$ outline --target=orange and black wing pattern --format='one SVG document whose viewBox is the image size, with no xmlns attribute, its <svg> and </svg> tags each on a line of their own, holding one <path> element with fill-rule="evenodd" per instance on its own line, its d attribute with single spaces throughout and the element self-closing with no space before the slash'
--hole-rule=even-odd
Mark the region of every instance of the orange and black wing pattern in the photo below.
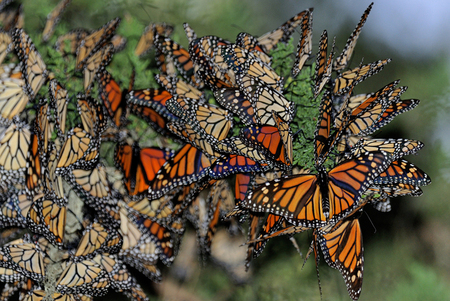
<svg viewBox="0 0 450 301">
<path fill-rule="evenodd" d="M 347 65 L 351 57 L 355 47 L 361 31 L 364 25 L 371 10 L 373 3 L 371 3 L 362 16 L 359 22 L 354 30 L 348 39 L 344 48 L 341 54 L 337 57 L 333 63 L 333 70 L 338 71 L 344 69 Z"/>
<path fill-rule="evenodd" d="M 348 293 L 353 300 L 357 300 L 361 292 L 363 277 L 363 264 L 364 264 L 362 235 L 359 220 L 357 218 L 341 221 L 337 224 L 327 233 L 318 234 L 318 241 L 322 250 L 326 262 L 333 268 L 338 269 L 341 273 L 347 286 Z"/>
<path fill-rule="evenodd" d="M 141 118 L 149 123 L 155 130 L 164 135 L 168 135 L 167 124 L 171 122 L 179 119 L 166 108 L 166 101 L 172 98 L 172 95 L 167 91 L 163 89 L 154 89 L 153 88 L 140 90 L 130 91 L 127 98 L 127 106 L 131 113 Z"/>
<path fill-rule="evenodd" d="M 171 157 L 174 153 L 172 151 L 165 149 L 149 147 L 145 148 L 141 148 L 136 144 L 131 145 L 123 143 L 121 143 L 116 146 L 115 153 L 115 161 L 116 165 L 123 173 L 125 185 L 128 191 L 129 195 L 137 195 L 147 191 L 159 170 Z"/>
<path fill-rule="evenodd" d="M 125 124 L 126 120 L 127 109 L 125 95 L 127 91 L 124 92 L 120 87 L 118 83 L 113 79 L 110 73 L 105 70 L 97 75 L 99 80 L 99 94 L 107 111 L 109 116 L 117 127 L 121 127 Z"/>
<path fill-rule="evenodd" d="M 156 199 L 179 186 L 185 186 L 197 181 L 206 176 L 212 163 L 210 159 L 199 150 L 190 144 L 186 144 L 172 157 L 163 165 L 156 175 L 149 189 L 149 198 Z"/>
</svg>

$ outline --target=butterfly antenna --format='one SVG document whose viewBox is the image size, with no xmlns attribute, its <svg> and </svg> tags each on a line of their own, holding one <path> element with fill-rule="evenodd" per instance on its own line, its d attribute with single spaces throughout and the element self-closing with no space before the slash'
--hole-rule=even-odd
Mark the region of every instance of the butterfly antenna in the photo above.
<svg viewBox="0 0 450 301">
<path fill-rule="evenodd" d="M 323 300 L 323 296 L 321 286 L 320 275 L 319 270 L 319 266 L 320 258 L 318 252 L 318 247 L 315 239 L 313 239 L 314 253 L 315 257 L 316 269 L 317 276 L 319 289 L 320 295 L 321 300 Z"/>
<path fill-rule="evenodd" d="M 139 5 L 142 9 L 147 15 L 150 21 L 151 19 L 152 21 L 152 19 L 150 15 L 146 10 L 143 4 L 141 3 L 139 3 Z M 153 8 L 158 8 L 156 7 L 155 7 L 149 4 L 146 4 L 149 6 Z"/>
<path fill-rule="evenodd" d="M 308 253 L 306 253 L 305 260 L 303 260 L 302 269 L 303 271 L 303 266 L 304 268 L 306 262 L 314 249 L 314 239 L 309 246 Z"/>
<path fill-rule="evenodd" d="M 245 271 L 248 272 L 250 266 L 250 262 L 251 262 L 254 249 L 254 244 L 249 244 L 248 246 L 246 259 L 245 260 Z"/>
<path fill-rule="evenodd" d="M 364 212 L 366 215 L 372 226 L 374 230 L 374 235 L 377 231 L 377 229 L 370 217 L 367 212 Z"/>
<path fill-rule="evenodd" d="M 238 25 L 233 23 L 232 25 L 231 23 L 231 27 L 233 27 L 238 29 L 242 32 L 245 32 L 245 29 L 244 29 Z"/>
<path fill-rule="evenodd" d="M 293 139 L 293 140 L 298 138 L 299 134 L 303 134 L 302 135 L 305 140 L 307 139 L 303 130 L 304 129 L 300 129 L 295 133 L 294 133 L 292 137 Z"/>
</svg>

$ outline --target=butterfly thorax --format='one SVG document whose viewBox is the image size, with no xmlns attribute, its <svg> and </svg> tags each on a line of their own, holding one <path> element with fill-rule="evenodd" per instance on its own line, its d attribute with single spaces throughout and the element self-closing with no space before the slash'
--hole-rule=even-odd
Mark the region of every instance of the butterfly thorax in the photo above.
<svg viewBox="0 0 450 301">
<path fill-rule="evenodd" d="M 323 212 L 327 219 L 328 219 L 330 209 L 328 195 L 328 174 L 325 167 L 321 165 L 317 167 L 318 173 L 318 183 L 322 197 L 322 200 Z"/>
</svg>

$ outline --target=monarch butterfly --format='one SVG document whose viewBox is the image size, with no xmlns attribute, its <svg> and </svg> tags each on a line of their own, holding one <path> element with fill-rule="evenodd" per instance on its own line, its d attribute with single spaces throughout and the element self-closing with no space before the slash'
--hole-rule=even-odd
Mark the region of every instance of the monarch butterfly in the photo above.
<svg viewBox="0 0 450 301">
<path fill-rule="evenodd" d="M 28 152 L 31 141 L 31 134 L 28 125 L 20 122 L 14 122 L 8 127 L 0 128 L 0 172 L 4 174 L 9 174 L 16 175 L 17 177 L 25 171 Z M 6 181 L 9 177 L 4 177 Z"/>
<path fill-rule="evenodd" d="M 281 133 L 278 127 L 272 126 L 252 126 L 241 130 L 240 135 L 242 141 L 249 146 L 257 148 L 263 152 L 266 157 L 274 161 L 279 161 L 288 166 L 292 164 L 293 157 L 292 150 L 292 135 L 288 133 Z M 289 132 L 289 125 L 282 130 Z M 287 123 L 283 123 L 282 126 L 287 125 Z"/>
<path fill-rule="evenodd" d="M 173 246 L 174 248 L 174 243 L 170 231 L 156 222 L 149 220 L 151 219 L 136 216 L 135 220 L 136 224 L 143 233 L 148 233 L 153 239 L 153 241 L 156 245 L 161 251 L 159 256 L 163 263 L 169 266 L 173 260 L 175 256 Z"/>
<path fill-rule="evenodd" d="M 338 124 L 337 128 L 332 134 L 332 99 L 331 92 L 327 91 L 322 95 L 319 111 L 319 115 L 316 128 L 314 135 L 314 153 L 316 166 L 319 166 L 323 164 L 332 148 L 338 143 L 348 127 L 352 127 L 355 122 L 358 122 L 359 117 L 364 114 L 370 114 L 370 110 L 373 110 L 373 101 L 369 104 L 364 103 L 359 106 L 350 114 L 339 114 L 334 120 L 335 125 Z"/>
<path fill-rule="evenodd" d="M 135 215 L 129 213 L 127 207 L 123 202 L 119 202 L 121 221 L 121 225 L 119 230 L 124 240 L 123 245 L 118 257 L 121 258 L 128 264 L 134 267 L 144 274 L 148 278 L 156 282 L 161 281 L 161 273 L 155 266 L 162 251 L 160 246 L 157 247 L 158 243 L 157 239 L 150 234 L 149 231 L 141 231 L 140 226 L 138 226 Z"/>
<path fill-rule="evenodd" d="M 391 162 L 395 160 L 397 156 L 381 152 L 374 152 L 364 154 L 345 161 L 335 167 L 328 172 L 323 167 L 319 167 L 319 174 L 303 174 L 290 176 L 280 179 L 276 179 L 260 186 L 248 194 L 246 199 L 241 206 L 246 208 L 253 212 L 267 212 L 282 216 L 289 222 L 295 225 L 310 227 L 318 227 L 338 221 L 349 214 L 360 202 L 362 196 L 375 178 L 387 168 Z"/>
<path fill-rule="evenodd" d="M 116 230 L 106 229 L 98 222 L 93 222 L 84 230 L 83 235 L 78 245 L 74 255 L 75 257 L 83 256 L 83 258 L 91 258 L 96 255 L 102 253 L 109 253 L 113 254 L 118 253 L 122 246 L 122 239 L 120 235 Z"/>
<path fill-rule="evenodd" d="M 200 136 L 205 137 L 211 140 L 222 140 L 227 136 L 229 131 L 232 127 L 232 117 L 229 112 L 211 104 L 203 103 L 199 104 L 190 99 L 184 98 L 179 98 L 175 99 L 174 98 L 167 100 L 166 107 L 173 113 L 191 126 Z"/>
<path fill-rule="evenodd" d="M 411 196 L 416 197 L 422 195 L 423 191 L 416 184 L 396 183 L 391 183 L 389 184 L 381 184 L 383 185 L 374 184 L 369 188 L 367 193 L 367 197 L 372 204 L 377 210 L 385 212 L 387 211 L 383 208 L 388 207 L 390 211 L 390 204 L 387 200 L 391 197 L 406 196 Z M 421 178 L 429 181 L 421 184 L 423 185 L 428 185 L 431 181 L 426 177 Z M 416 171 L 415 175 L 419 174 Z M 389 169 L 394 169 L 390 167 Z"/>
<path fill-rule="evenodd" d="M 129 299 L 139 301 L 143 301 L 147 300 L 147 296 L 145 292 L 143 290 L 140 285 L 136 283 L 129 289 L 131 290 L 124 291 L 124 293 Z M 154 266 L 153 266 L 156 271 L 158 269 Z"/>
<path fill-rule="evenodd" d="M 115 153 L 115 165 L 123 172 L 125 185 L 129 195 L 136 195 L 144 192 L 148 190 L 149 186 L 155 178 L 161 167 L 173 156 L 173 152 L 171 150 L 152 147 L 140 148 L 137 143 L 130 145 L 121 143 L 116 146 Z"/>
<path fill-rule="evenodd" d="M 0 78 L 3 79 L 7 78 L 22 79 L 21 64 L 15 64 L 11 63 L 9 64 L 4 64 L 0 65 Z M 0 32 L 1 34 L 1 30 Z"/>
<path fill-rule="evenodd" d="M 89 31 L 88 31 L 84 29 L 75 29 L 63 35 L 59 36 L 55 44 L 55 48 L 56 50 L 64 55 L 68 53 L 73 54 L 77 53 L 76 52 L 78 47 L 83 39 L 89 35 Z"/>
<path fill-rule="evenodd" d="M 386 60 L 381 60 L 362 66 L 353 69 L 342 73 L 334 80 L 334 84 L 333 93 L 335 95 L 341 95 L 349 91 L 353 87 L 367 78 L 379 72 L 383 69 L 385 65 L 391 61 L 391 59 L 384 59 Z"/>
<path fill-rule="evenodd" d="M 57 292 L 55 293 L 53 293 L 52 296 L 53 300 L 58 301 L 92 301 L 92 297 L 80 294 L 61 294 Z"/>
<path fill-rule="evenodd" d="M 171 121 L 175 121 L 179 119 L 166 108 L 166 101 L 173 97 L 170 93 L 162 89 L 145 89 L 143 90 L 138 90 L 132 91 L 128 94 L 127 103 L 131 113 L 141 118 L 149 123 L 155 130 L 164 135 L 168 135 L 167 128 L 167 123 Z"/>
<path fill-rule="evenodd" d="M 350 296 L 353 300 L 358 300 L 361 291 L 363 276 L 363 267 L 364 261 L 363 257 L 362 234 L 358 218 L 362 212 L 361 208 L 368 202 L 365 200 L 351 212 L 350 215 L 334 224 L 330 223 L 313 231 L 313 240 L 311 247 L 314 251 L 316 258 L 316 266 L 318 263 L 318 249 L 320 245 L 325 260 L 329 266 L 340 271 L 346 283 L 347 289 Z M 303 232 L 311 228 L 310 227 L 298 226 L 289 226 L 258 239 L 248 243 L 258 243 L 265 242 L 270 238 L 282 235 L 291 235 Z"/>
<path fill-rule="evenodd" d="M 53 125 L 50 121 L 50 114 L 49 107 L 48 103 L 40 101 L 37 111 L 34 125 L 34 131 L 38 137 L 39 143 L 39 152 L 41 160 L 45 167 L 48 161 L 49 147 L 51 143 L 51 134 L 53 131 Z"/>
<path fill-rule="evenodd" d="M 240 72 L 244 74 L 251 79 L 257 83 L 262 82 L 280 93 L 283 87 L 283 78 L 278 75 L 273 68 L 268 65 L 257 59 L 250 59 L 245 62 L 241 71 Z M 238 77 L 237 80 L 240 88 L 247 92 L 247 96 L 251 99 L 251 93 L 253 90 L 252 84 L 251 86 L 252 81 L 243 81 L 242 77 Z"/>
<path fill-rule="evenodd" d="M 113 283 L 113 277 L 118 273 L 120 268 L 122 264 L 117 258 L 116 254 L 100 253 L 91 259 L 94 263 L 98 264 L 105 272 L 106 270 L 106 275 L 108 279 L 109 280 L 107 285 L 109 285 Z"/>
<path fill-rule="evenodd" d="M 272 111 L 277 112 L 278 116 L 285 122 L 290 123 L 293 119 L 295 112 L 295 106 L 293 102 L 287 100 L 282 94 L 275 90 L 264 84 L 262 84 L 256 89 L 254 98 L 250 101 L 253 103 L 253 107 L 257 117 L 258 123 L 264 125 L 274 125 L 277 123 L 273 118 Z"/>
<path fill-rule="evenodd" d="M 160 23 L 158 24 L 151 24 L 146 27 L 136 47 L 135 51 L 135 55 L 141 57 L 145 55 L 153 47 L 155 35 L 157 34 L 163 36 L 170 36 L 173 31 L 174 27 L 165 23 Z"/>
<path fill-rule="evenodd" d="M 139 229 L 134 220 L 129 212 L 129 207 L 122 201 L 118 202 L 120 221 L 121 219 L 120 227 L 118 230 L 119 234 L 122 236 L 123 240 L 122 247 L 119 255 L 125 257 L 128 251 L 139 245 L 139 242 L 143 234 Z"/>
<path fill-rule="evenodd" d="M 130 290 L 132 286 L 136 283 L 136 279 L 133 277 L 131 275 L 127 268 L 123 265 L 123 262 L 117 259 L 116 263 L 113 267 L 112 271 L 108 275 L 110 279 L 111 283 L 111 287 L 118 291 L 124 292 Z M 102 257 L 106 258 L 106 254 Z"/>
<path fill-rule="evenodd" d="M 70 260 L 69 262 L 56 283 L 56 288 L 60 294 L 84 294 L 94 296 L 101 296 L 107 293 L 110 283 L 105 270 L 97 263 L 90 259 L 87 259 L 75 262 Z"/>
<path fill-rule="evenodd" d="M 251 235 L 249 235 L 249 239 L 248 256 L 248 261 L 250 261 L 250 256 L 253 255 L 253 258 L 257 258 L 263 251 L 268 240 L 266 237 L 275 232 L 281 227 L 286 229 L 287 225 L 285 219 L 280 216 L 272 214 L 268 214 L 267 216 L 263 216 L 259 215 L 249 215 L 254 218 L 257 216 L 261 220 L 265 219 L 264 223 L 261 227 L 251 228 Z M 263 173 L 255 177 L 255 184 L 261 184 L 279 177 L 283 174 L 279 172 L 269 172 L 267 173 Z M 253 242 L 252 238 L 256 238 L 254 237 L 258 238 Z M 302 171 L 298 173 L 303 173 Z M 257 223 L 260 224 L 260 221 Z"/>
<path fill-rule="evenodd" d="M 28 213 L 27 220 L 29 228 L 34 232 L 42 234 L 51 242 L 62 247 L 64 238 L 66 221 L 66 200 L 58 200 L 55 195 L 48 194 L 42 197 L 36 196 L 33 201 L 33 203 Z"/>
<path fill-rule="evenodd" d="M 111 43 L 113 46 L 113 52 L 116 53 L 123 50 L 125 48 L 127 41 L 128 40 L 124 37 L 116 34 L 111 39 Z"/>
<path fill-rule="evenodd" d="M 175 155 L 165 162 L 156 175 L 148 190 L 148 199 L 158 199 L 166 193 L 181 185 L 189 185 L 201 179 L 206 176 L 212 163 L 210 159 L 199 150 L 189 144 L 187 144 L 177 151 Z"/>
<path fill-rule="evenodd" d="M 197 39 L 197 36 L 195 32 L 190 26 L 187 22 L 182 24 L 189 43 Z"/>
<path fill-rule="evenodd" d="M 245 49 L 249 51 L 264 63 L 270 66 L 271 64 L 271 57 L 267 55 L 258 41 L 255 37 L 247 33 L 243 32 L 237 35 L 235 45 L 236 45 Z"/>
<path fill-rule="evenodd" d="M 141 197 L 136 200 L 132 200 L 126 204 L 128 207 L 153 220 L 160 222 L 162 225 L 166 225 L 172 218 L 173 213 L 172 204 L 171 199 L 172 201 L 172 196 L 165 195 L 159 199 L 154 200 L 150 201 L 147 197 Z"/>
<path fill-rule="evenodd" d="M 262 217 L 261 214 L 255 213 L 257 214 L 250 213 L 249 226 L 247 238 L 247 241 L 253 241 L 256 237 L 260 228 L 261 224 Z M 245 261 L 245 265 L 246 271 L 248 271 L 254 252 L 254 246 L 253 244 L 249 244 L 247 248 L 247 255 Z"/>
<path fill-rule="evenodd" d="M 285 223 L 283 218 L 277 215 L 272 214 L 268 214 L 263 225 L 258 233 L 257 239 L 264 237 L 271 233 L 273 233 L 277 230 Z M 253 258 L 258 258 L 264 249 L 267 242 L 267 238 L 258 242 L 255 242 L 253 248 Z"/>
<path fill-rule="evenodd" d="M 29 207 L 31 203 L 28 199 L 24 191 L 20 191 L 8 197 L 0 207 L 0 224 L 2 228 L 11 227 L 26 227 L 26 218 L 28 211 Z"/>
<path fill-rule="evenodd" d="M 214 90 L 214 95 L 217 102 L 225 108 L 238 116 L 241 122 L 248 126 L 258 123 L 257 122 L 255 114 L 252 104 L 240 90 L 235 88 L 223 88 Z"/>
<path fill-rule="evenodd" d="M 263 163 L 259 163 L 249 158 L 245 157 L 241 155 L 232 154 L 230 155 L 225 155 L 216 160 L 212 165 L 209 172 L 210 177 L 214 179 L 219 179 L 227 177 L 230 175 L 238 173 L 259 172 L 266 170 L 272 167 L 271 165 Z"/>
<path fill-rule="evenodd" d="M 85 92 L 89 90 L 93 80 L 97 73 L 101 73 L 110 62 L 111 61 L 114 48 L 112 44 L 108 43 L 107 45 L 95 52 L 86 60 L 84 70 L 83 68 L 84 74 L 84 86 Z"/>
<path fill-rule="evenodd" d="M 356 116 L 363 111 L 367 109 L 378 112 L 383 111 L 390 101 L 386 100 L 394 100 L 394 98 L 401 95 L 408 88 L 404 87 L 394 88 L 398 85 L 399 81 L 397 80 L 385 86 L 374 93 L 368 94 L 357 95 L 348 99 L 342 104 L 340 109 L 336 117 L 334 122 L 336 127 L 340 127 L 344 120 L 350 115 Z"/>
<path fill-rule="evenodd" d="M 25 86 L 25 82 L 21 79 L 9 78 L 0 79 L 0 113 L 2 118 L 10 120 L 15 116 L 19 115 L 25 108 L 28 102 L 29 98 L 24 91 Z"/>
<path fill-rule="evenodd" d="M 299 74 L 306 61 L 311 54 L 312 48 L 312 20 L 313 8 L 308 9 L 310 10 L 306 10 L 304 15 L 302 19 L 302 24 L 301 28 L 302 34 L 297 46 L 296 57 L 292 70 L 292 74 L 295 78 Z"/>
<path fill-rule="evenodd" d="M 373 180 L 373 185 L 400 184 L 408 184 L 418 186 L 424 186 L 430 184 L 431 180 L 427 174 L 413 164 L 404 159 L 400 159 L 391 163 L 389 167 L 376 178 Z"/>
<path fill-rule="evenodd" d="M 97 75 L 99 86 L 99 94 L 107 111 L 109 116 L 113 121 L 116 126 L 120 128 L 126 123 L 127 106 L 126 105 L 126 95 L 132 88 L 134 84 L 134 77 L 131 78 L 130 83 L 129 89 L 121 89 L 119 85 L 113 78 L 111 74 L 105 70 L 102 70 L 102 72 L 98 72 Z"/>
<path fill-rule="evenodd" d="M 270 159 L 266 158 L 265 154 L 255 147 L 249 146 L 243 142 L 240 138 L 236 137 L 230 137 L 232 138 L 227 138 L 219 142 L 216 146 L 217 150 L 227 153 L 234 154 L 242 156 L 247 157 L 261 164 L 270 164 Z"/>
<path fill-rule="evenodd" d="M 215 150 L 214 146 L 218 140 L 213 136 L 208 134 L 202 129 L 197 127 L 197 129 L 189 123 L 185 123 L 181 121 L 173 122 L 168 124 L 167 126 L 170 131 L 178 137 L 200 150 L 207 156 L 214 158 L 220 157 L 220 153 Z"/>
<path fill-rule="evenodd" d="M 203 86 L 202 82 L 198 79 L 196 74 L 194 70 L 194 65 L 191 59 L 189 52 L 180 45 L 175 42 L 167 37 L 161 36 L 157 36 L 156 39 L 155 44 L 159 51 L 170 58 L 173 62 L 178 71 L 181 73 L 182 77 L 186 79 L 191 85 L 201 88 Z"/>
<path fill-rule="evenodd" d="M 20 295 L 26 295 L 20 300 L 29 301 L 39 301 L 43 300 L 46 295 L 46 294 L 45 290 L 39 289 L 34 289 L 30 291 L 26 292 L 28 293 L 23 293 Z"/>
<path fill-rule="evenodd" d="M 186 98 L 197 100 L 201 102 L 205 102 L 206 100 L 203 92 L 199 90 L 195 87 L 189 84 L 175 76 L 168 76 L 160 74 L 156 74 L 155 78 L 159 84 L 165 88 L 173 97 L 177 97 Z"/>
<path fill-rule="evenodd" d="M 208 195 L 206 201 L 198 198 L 190 205 L 189 210 L 190 215 L 196 229 L 199 240 L 199 246 L 203 255 L 210 254 L 212 241 L 216 232 L 219 221 L 222 214 L 222 208 L 228 203 L 232 203 L 234 207 L 233 197 L 226 180 L 219 180 L 212 185 Z"/>
<path fill-rule="evenodd" d="M 293 136 L 291 129 L 288 123 L 283 121 L 276 112 L 273 111 L 273 118 L 275 121 L 276 126 L 280 134 L 282 142 L 286 150 L 286 154 L 287 158 L 292 165 L 293 162 L 293 148 L 292 144 Z"/>
<path fill-rule="evenodd" d="M 31 242 L 27 239 L 19 239 L 11 242 L 1 248 L 2 254 L 0 262 L 0 266 L 9 269 L 11 269 L 22 274 L 31 279 L 39 282 L 43 280 L 45 276 L 44 257 L 45 256 L 38 244 Z"/>
<path fill-rule="evenodd" d="M 62 14 L 69 4 L 70 4 L 71 0 L 61 0 L 58 4 L 47 16 L 47 18 L 45 26 L 42 34 L 42 38 L 44 42 L 48 41 L 53 34 L 54 30 L 56 26 L 59 22 Z"/>
<path fill-rule="evenodd" d="M 364 133 L 369 132 L 371 133 L 386 125 L 393 120 L 393 118 L 416 107 L 420 101 L 416 99 L 412 99 L 402 100 L 398 99 L 391 102 L 389 106 L 383 112 L 377 122 L 363 131 L 360 131 L 360 133 Z"/>
<path fill-rule="evenodd" d="M 108 200 L 111 196 L 111 190 L 106 173 L 106 169 L 103 165 L 99 164 L 91 169 L 86 170 L 84 169 L 72 169 L 69 174 L 69 178 L 71 182 L 74 186 L 78 188 L 79 192 L 85 195 L 86 203 L 98 206 L 102 203 L 100 199 Z"/>
<path fill-rule="evenodd" d="M 316 65 L 315 70 L 315 80 L 314 93 L 314 97 L 317 97 L 318 95 L 331 77 L 332 65 L 332 59 L 334 55 L 334 39 L 332 49 L 327 60 L 327 56 L 328 40 L 327 32 L 328 31 L 324 30 L 321 36 L 319 44 L 319 51 L 317 57 Z"/>
<path fill-rule="evenodd" d="M 294 32 L 297 26 L 300 25 L 304 16 L 308 11 L 308 10 L 299 13 L 284 23 L 278 28 L 259 37 L 258 41 L 261 46 L 266 53 L 275 47 L 278 43 L 282 42 L 283 43 L 287 43 L 289 39 Z"/>
<path fill-rule="evenodd" d="M 93 137 L 99 137 L 106 127 L 106 121 L 103 113 L 103 109 L 94 99 L 89 96 L 86 96 L 82 94 L 77 94 L 77 108 L 81 118 L 83 129 Z"/>
<path fill-rule="evenodd" d="M 194 40 L 189 43 L 189 52 L 193 60 L 199 64 L 203 66 L 211 62 L 211 60 L 215 57 L 220 46 L 228 46 L 232 44 L 228 41 L 216 36 L 205 36 Z"/>
<path fill-rule="evenodd" d="M 19 58 L 22 63 L 22 75 L 24 80 L 26 84 L 26 91 L 30 99 L 33 100 L 41 87 L 47 79 L 48 75 L 48 71 L 44 62 L 41 56 L 36 49 L 32 41 L 29 36 L 25 33 L 23 29 L 15 29 L 12 34 L 16 52 Z"/>
<path fill-rule="evenodd" d="M 216 106 L 212 104 L 198 104 L 194 103 L 191 107 L 188 112 L 189 116 L 195 116 L 195 122 L 193 125 L 189 119 L 187 121 L 196 129 L 195 123 L 208 134 L 220 141 L 226 138 L 231 128 L 233 127 L 232 116 L 228 111 Z"/>
<path fill-rule="evenodd" d="M 48 151 L 46 164 L 47 168 L 44 168 L 44 177 L 42 178 L 44 186 L 44 192 L 50 195 L 52 199 L 56 194 L 56 198 L 62 200 L 64 204 L 66 204 L 65 193 L 64 193 L 62 177 L 59 173 L 56 172 L 56 168 L 58 161 L 59 157 L 58 156 L 58 152 L 54 144 L 52 143 Z"/>
<path fill-rule="evenodd" d="M 191 58 L 197 65 L 197 73 L 203 81 L 205 81 L 212 87 L 217 83 L 222 83 L 227 86 L 234 86 L 234 73 L 227 65 L 223 56 L 227 51 L 227 47 L 231 44 L 230 42 L 215 36 L 206 36 L 193 40 L 189 46 L 189 51 Z"/>
<path fill-rule="evenodd" d="M 59 83 L 55 78 L 50 81 L 49 87 L 50 103 L 55 111 L 55 122 L 58 136 L 61 141 L 64 140 L 64 136 L 66 131 L 66 120 L 67 116 L 68 96 L 68 92 Z"/>
<path fill-rule="evenodd" d="M 178 72 L 172 57 L 169 56 L 160 51 L 157 47 L 155 53 L 156 65 L 158 69 L 159 69 L 161 74 L 163 74 L 171 76 L 177 76 Z"/>
<path fill-rule="evenodd" d="M 243 66 L 237 64 L 232 51 L 233 47 L 227 46 L 218 46 L 211 54 L 211 59 L 208 55 L 203 56 L 205 59 L 201 65 L 197 65 L 198 69 L 197 74 L 201 75 L 202 79 L 207 82 L 210 87 L 213 88 L 215 87 L 217 83 L 223 83 L 223 85 L 230 87 L 237 87 L 236 80 L 236 74 L 241 70 Z"/>
<path fill-rule="evenodd" d="M 3 29 L 6 31 L 10 31 L 14 29 L 15 28 L 23 28 L 24 26 L 24 21 L 23 4 L 21 4 L 17 6 L 11 6 L 6 9 L 1 9 L 0 16 L 0 21 L 2 24 Z"/>
<path fill-rule="evenodd" d="M 251 189 L 254 184 L 252 178 L 254 178 L 254 176 L 250 173 L 239 173 L 236 175 L 235 182 L 235 202 L 237 205 L 244 201 L 248 191 Z"/>
<path fill-rule="evenodd" d="M 29 151 L 27 157 L 25 177 L 25 181 L 27 193 L 32 194 L 36 191 L 40 184 L 43 173 L 43 167 L 41 159 L 39 155 L 39 142 L 38 138 L 36 134 L 32 133 L 30 138 L 30 142 Z"/>
<path fill-rule="evenodd" d="M 12 50 L 14 46 L 12 42 L 12 38 L 10 34 L 9 33 L 2 30 L 0 30 L 0 64 L 3 62 L 7 54 Z"/>
<path fill-rule="evenodd" d="M 109 40 L 112 36 L 120 22 L 120 18 L 115 18 L 109 22 L 99 29 L 91 33 L 84 38 L 80 43 L 77 49 L 76 65 L 76 69 L 80 70 L 83 68 L 87 61 L 93 54 L 98 53 L 98 50 L 108 43 Z M 113 47 L 111 47 L 112 52 Z"/>
<path fill-rule="evenodd" d="M 394 88 L 398 81 L 396 81 L 373 93 L 367 97 L 362 98 L 363 102 L 355 107 L 349 114 L 342 110 L 335 120 L 335 124 L 338 124 L 341 128 L 345 123 L 345 127 L 351 134 L 361 136 L 370 134 L 377 130 L 391 121 L 396 116 L 413 108 L 418 105 L 419 101 L 414 99 L 408 100 L 399 100 L 399 96 L 406 90 L 406 87 Z M 339 117 L 343 116 L 342 112 L 345 112 L 343 114 L 347 114 L 344 121 Z"/>
<path fill-rule="evenodd" d="M 372 138 L 368 139 L 362 137 L 351 149 L 351 153 L 354 157 L 362 154 L 366 152 L 383 151 L 393 154 L 396 153 L 398 157 L 402 157 L 410 154 L 414 154 L 418 151 L 424 147 L 423 143 L 419 141 L 415 140 L 405 139 L 376 139 Z"/>
<path fill-rule="evenodd" d="M 94 145 L 91 142 L 93 138 L 85 131 L 79 127 L 75 127 L 70 130 L 67 135 L 67 138 L 62 147 L 60 153 L 56 168 L 63 172 L 64 169 L 70 166 L 74 167 L 79 166 L 87 168 L 92 165 L 89 159 L 84 160 L 87 154 L 89 154 Z"/>
<path fill-rule="evenodd" d="M 314 239 L 317 240 L 322 250 L 325 260 L 330 267 L 337 269 L 341 272 L 347 287 L 348 293 L 353 300 L 357 300 L 361 292 L 363 277 L 363 263 L 364 265 L 363 249 L 362 234 L 358 217 L 353 216 L 339 222 L 334 226 L 325 230 L 318 230 Z"/>
<path fill-rule="evenodd" d="M 360 33 L 364 25 L 373 5 L 372 2 L 365 11 L 356 27 L 348 39 L 344 48 L 341 54 L 337 57 L 333 63 L 333 70 L 338 71 L 344 69 L 347 65 L 351 57 L 357 42 Z"/>
</svg>

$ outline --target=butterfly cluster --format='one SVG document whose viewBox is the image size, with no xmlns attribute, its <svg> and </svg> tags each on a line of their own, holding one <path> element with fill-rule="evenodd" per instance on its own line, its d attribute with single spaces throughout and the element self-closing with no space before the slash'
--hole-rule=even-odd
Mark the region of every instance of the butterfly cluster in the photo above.
<svg viewBox="0 0 450 301">
<path fill-rule="evenodd" d="M 307 65 L 312 52 L 312 8 L 299 13 L 276 29 L 257 38 L 245 32 L 239 34 L 233 42 L 214 36 L 198 37 L 186 22 L 184 27 L 189 43 L 187 50 L 170 38 L 174 28 L 167 24 L 149 24 L 135 49 L 135 55 L 144 59 L 153 48 L 159 73 L 155 77 L 160 87 L 135 89 L 133 72 L 127 89 L 115 80 L 110 66 L 115 54 L 126 47 L 126 38 L 116 34 L 121 19 L 115 18 L 97 30 L 77 29 L 58 37 L 54 49 L 72 65 L 73 81 L 82 81 L 82 89 L 74 92 L 45 62 L 29 36 L 23 29 L 21 9 L 6 3 L 0 6 L 0 64 L 6 59 L 13 64 L 1 64 L 0 87 L 0 226 L 3 230 L 0 251 L 0 281 L 5 283 L 1 298 L 6 300 L 18 291 L 20 300 L 91 300 L 112 290 L 123 293 L 132 300 L 148 300 L 132 271 L 136 270 L 155 282 L 162 280 L 158 264 L 171 265 L 188 222 L 196 228 L 201 255 L 209 255 L 215 232 L 220 223 L 237 226 L 248 220 L 249 229 L 246 266 L 262 252 L 268 239 L 281 235 L 291 235 L 309 230 L 314 231 L 311 248 L 318 259 L 320 248 L 328 265 L 341 271 L 351 299 L 359 299 L 363 276 L 363 250 L 359 216 L 367 203 L 384 212 L 390 211 L 390 198 L 405 195 L 419 196 L 422 192 L 420 187 L 431 183 L 427 174 L 402 157 L 419 151 L 424 145 L 416 140 L 374 138 L 370 136 L 396 116 L 417 106 L 418 99 L 399 99 L 407 87 L 398 87 L 398 80 L 372 93 L 353 95 L 355 85 L 381 70 L 390 60 L 382 60 L 346 70 L 358 37 L 372 6 L 367 9 L 339 56 L 335 57 L 334 41 L 329 54 L 327 31 L 321 35 L 310 96 L 300 96 L 309 101 L 320 99 L 314 137 L 305 141 L 315 149 L 310 155 L 314 172 L 295 164 L 294 142 L 303 132 L 292 133 L 291 125 L 299 120 L 299 107 L 289 98 L 289 82 L 276 71 L 271 53 L 300 29 L 300 38 L 289 78 L 290 83 L 312 68 Z M 42 39 L 48 42 L 70 0 L 62 0 L 48 16 Z M 157 146 L 142 138 L 130 124 L 139 119 L 163 141 Z M 104 151 L 108 145 L 115 148 L 110 162 L 107 157 L 113 152 Z M 13 18 L 3 12 L 17 10 Z M 165 141 L 177 141 L 178 148 Z"/>
</svg>

